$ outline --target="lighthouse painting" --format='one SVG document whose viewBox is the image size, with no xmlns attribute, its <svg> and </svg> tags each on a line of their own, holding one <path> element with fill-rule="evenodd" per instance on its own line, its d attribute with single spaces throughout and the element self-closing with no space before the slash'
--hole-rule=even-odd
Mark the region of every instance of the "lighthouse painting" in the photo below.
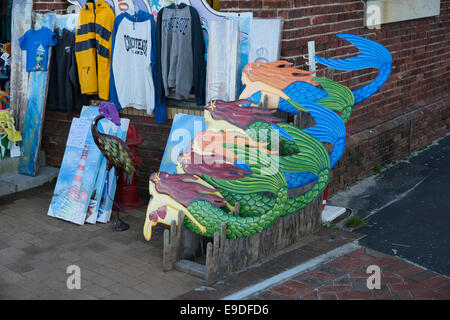
<svg viewBox="0 0 450 320">
<path fill-rule="evenodd" d="M 68 199 L 71 201 L 77 201 L 80 199 L 83 201 L 87 201 L 87 196 L 86 192 L 82 189 L 82 180 L 86 162 L 89 146 L 85 145 L 81 158 L 78 164 L 77 170 L 73 179 L 72 184 L 69 190 Z"/>
<path fill-rule="evenodd" d="M 101 161 L 101 154 L 93 139 L 90 128 L 93 119 L 86 118 L 84 119 L 74 118 L 72 122 L 62 163 L 60 169 L 52 200 L 47 215 L 82 225 L 85 221 Z"/>
</svg>

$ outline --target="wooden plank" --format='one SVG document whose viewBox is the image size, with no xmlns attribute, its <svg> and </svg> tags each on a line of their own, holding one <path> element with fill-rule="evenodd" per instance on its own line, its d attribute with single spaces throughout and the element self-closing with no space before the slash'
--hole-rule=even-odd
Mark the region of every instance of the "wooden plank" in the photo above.
<svg viewBox="0 0 450 320">
<path fill-rule="evenodd" d="M 26 71 L 26 52 L 22 51 L 19 46 L 19 39 L 25 32 L 31 28 L 31 18 L 33 2 L 32 0 L 13 0 L 12 15 L 11 53 L 11 66 L 10 99 L 10 106 L 13 111 L 13 114 L 16 126 L 19 132 L 23 130 L 25 114 L 27 109 L 28 81 L 28 74 Z"/>
<path fill-rule="evenodd" d="M 320 196 L 306 208 L 294 214 L 279 219 L 271 226 L 265 230 L 253 236 L 244 238 L 230 239 L 225 239 L 226 226 L 222 226 L 221 235 L 217 234 L 214 238 L 213 242 L 209 242 L 207 246 L 205 272 L 205 284 L 210 285 L 232 273 L 245 269 L 247 267 L 275 254 L 281 250 L 290 246 L 301 240 L 307 236 L 320 230 L 321 226 L 321 212 L 322 196 Z"/>
<path fill-rule="evenodd" d="M 37 175 L 39 162 L 38 159 L 43 127 L 49 77 L 47 71 L 35 71 L 30 73 L 28 90 L 29 92 L 28 97 L 27 110 L 24 121 L 24 126 L 22 134 L 23 138 L 22 150 L 23 154 L 20 159 L 18 172 L 22 174 L 33 176 Z M 36 19 L 35 28 L 39 29 L 44 26 L 53 31 L 55 20 L 55 13 L 49 13 L 47 14 L 36 14 Z M 51 50 L 49 50 L 47 66 L 48 71 L 51 58 Z"/>
</svg>

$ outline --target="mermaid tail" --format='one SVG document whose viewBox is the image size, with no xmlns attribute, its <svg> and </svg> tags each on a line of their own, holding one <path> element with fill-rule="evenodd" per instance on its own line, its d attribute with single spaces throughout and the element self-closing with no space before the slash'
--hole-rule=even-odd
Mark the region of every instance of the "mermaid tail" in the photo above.
<svg viewBox="0 0 450 320">
<path fill-rule="evenodd" d="M 370 97 L 380 89 L 387 80 L 392 70 L 392 57 L 388 50 L 382 45 L 374 41 L 356 35 L 348 34 L 338 34 L 337 36 L 350 42 L 358 48 L 362 52 L 357 56 L 344 59 L 328 59 L 319 57 L 315 57 L 316 61 L 329 67 L 339 70 L 349 71 L 366 69 L 367 68 L 375 68 L 379 69 L 379 74 L 371 83 L 359 89 L 352 91 L 355 98 L 355 104 L 358 104 Z"/>
<path fill-rule="evenodd" d="M 300 110 L 306 111 L 312 115 L 317 124 L 309 128 L 302 130 L 322 142 L 333 144 L 333 149 L 330 155 L 330 167 L 332 168 L 340 158 L 344 151 L 345 147 L 346 128 L 342 119 L 333 111 L 320 105 L 320 104 L 312 102 L 306 102 L 301 105 L 293 101 L 290 102 Z"/>
<path fill-rule="evenodd" d="M 317 179 L 313 186 L 305 193 L 295 197 L 288 197 L 284 211 L 283 216 L 295 213 L 312 203 L 323 191 L 329 182 L 330 168 L 330 161 L 328 153 L 322 144 L 317 140 L 303 131 L 293 126 L 286 124 L 278 124 L 283 128 L 284 128 L 297 143 L 302 151 L 300 154 L 294 155 L 288 158 L 284 158 L 280 159 L 280 170 L 287 172 L 296 172 L 297 161 L 305 161 L 305 159 L 300 159 L 301 156 L 305 157 L 310 154 L 304 166 L 309 166 L 309 171 L 317 176 Z"/>
</svg>

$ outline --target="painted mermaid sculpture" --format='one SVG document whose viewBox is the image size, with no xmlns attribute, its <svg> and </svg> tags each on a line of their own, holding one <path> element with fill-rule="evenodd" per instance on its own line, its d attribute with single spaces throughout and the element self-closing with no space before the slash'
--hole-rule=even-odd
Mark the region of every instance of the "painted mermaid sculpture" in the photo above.
<svg viewBox="0 0 450 320">
<path fill-rule="evenodd" d="M 373 81 L 359 89 L 352 91 L 346 87 L 325 78 L 312 78 L 307 71 L 303 71 L 290 67 L 290 63 L 283 61 L 265 64 L 251 63 L 243 70 L 242 80 L 246 87 L 240 96 L 241 99 L 247 99 L 259 105 L 265 99 L 268 103 L 269 108 L 275 108 L 289 113 L 298 114 L 302 112 L 307 112 L 314 118 L 316 125 L 304 131 L 320 140 L 333 145 L 333 149 L 330 155 L 331 167 L 335 165 L 345 150 L 345 124 L 349 119 L 354 105 L 358 104 L 367 99 L 380 89 L 389 77 L 392 66 L 392 57 L 385 47 L 378 43 L 359 36 L 348 34 L 339 34 L 338 36 L 354 44 L 362 52 L 357 56 L 345 59 L 327 59 L 315 57 L 318 62 L 334 69 L 350 71 L 368 68 L 379 68 L 379 74 Z M 294 173 L 285 175 L 290 188 L 296 188 L 307 184 L 315 180 L 316 176 L 311 173 Z M 338 111 L 341 121 L 338 120 L 334 111 Z"/>
<path fill-rule="evenodd" d="M 238 101 L 210 101 L 203 111 L 207 129 L 197 134 L 192 141 L 190 150 L 178 156 L 177 175 L 160 172 L 152 174 L 149 183 L 151 198 L 147 211 L 144 233 L 145 239 L 150 240 L 152 227 L 159 223 L 168 224 L 177 218 L 180 211 L 185 215 L 184 228 L 211 238 L 220 228 L 222 223 L 226 223 L 227 238 L 247 237 L 265 230 L 281 217 L 298 212 L 310 204 L 323 192 L 329 181 L 331 169 L 339 160 L 344 151 L 346 134 L 345 124 L 348 120 L 355 104 L 360 103 L 377 92 L 388 78 L 391 70 L 392 59 L 389 53 L 382 45 L 355 35 L 342 34 L 338 36 L 351 42 L 360 49 L 361 54 L 352 58 L 335 60 L 316 57 L 317 62 L 339 70 L 358 70 L 368 68 L 378 68 L 380 72 L 374 81 L 354 91 L 329 79 L 312 77 L 310 72 L 292 68 L 289 63 L 282 61 L 271 63 L 250 63 L 242 72 L 242 81 L 246 86 Z M 308 113 L 314 120 L 315 124 L 309 128 L 300 129 L 287 123 L 277 110 L 295 114 Z M 296 196 L 290 197 L 288 190 L 308 185 L 307 190 Z M 328 152 L 323 143 L 332 144 L 332 149 Z M 240 211 L 234 213 L 235 203 L 239 203 Z"/>
</svg>

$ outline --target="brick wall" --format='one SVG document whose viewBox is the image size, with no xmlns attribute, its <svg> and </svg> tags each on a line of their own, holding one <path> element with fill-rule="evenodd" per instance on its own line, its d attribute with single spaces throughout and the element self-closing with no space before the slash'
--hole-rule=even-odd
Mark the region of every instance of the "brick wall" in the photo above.
<svg viewBox="0 0 450 320">
<path fill-rule="evenodd" d="M 303 55 L 307 55 L 307 42 L 313 39 L 316 43 L 316 55 L 328 58 L 341 58 L 354 54 L 358 51 L 335 34 L 344 32 L 361 35 L 377 41 L 386 46 L 393 56 L 393 70 L 390 78 L 378 93 L 355 108 L 347 125 L 348 136 L 346 152 L 332 171 L 330 194 L 374 173 L 375 164 L 384 165 L 404 157 L 446 134 L 450 131 L 450 99 L 449 90 L 450 68 L 450 0 L 441 0 L 441 16 L 400 22 L 383 25 L 380 30 L 370 30 L 364 27 L 363 16 L 364 3 L 359 0 L 294 0 L 286 1 L 264 0 L 220 0 L 221 11 L 253 11 L 255 17 L 284 17 L 284 23 L 281 58 L 291 61 L 298 67 L 307 69 Z M 137 150 L 144 163 L 139 180 L 139 186 L 146 190 L 149 174 L 158 169 L 171 124 L 163 126 L 154 124 L 152 118 L 130 117 L 138 132 L 146 141 Z M 44 130 L 43 147 L 47 155 L 49 165 L 60 166 L 71 118 L 64 114 L 56 112 L 47 112 Z M 318 75 L 328 77 L 354 90 L 370 82 L 377 74 L 376 70 L 366 70 L 349 72 L 333 71 L 318 65 Z M 35 6 L 46 3 L 47 9 L 53 8 L 50 0 L 36 2 Z M 54 6 L 61 6 L 63 1 L 55 1 Z"/>
<path fill-rule="evenodd" d="M 350 119 L 346 125 L 348 133 L 347 147 L 345 153 L 332 172 L 332 180 L 330 184 L 330 194 L 374 173 L 375 164 L 384 165 L 407 156 L 411 152 L 427 145 L 450 131 L 450 97 L 449 93 L 450 65 L 450 0 L 441 0 L 440 16 L 393 23 L 382 25 L 380 30 L 370 30 L 364 27 L 364 2 L 359 0 L 290 0 L 286 1 L 266 0 L 249 1 L 239 0 L 220 0 L 221 11 L 245 12 L 252 11 L 255 17 L 269 18 L 280 17 L 284 19 L 284 23 L 281 58 L 292 62 L 295 66 L 308 70 L 307 61 L 302 57 L 308 53 L 307 46 L 308 41 L 316 41 L 316 55 L 327 58 L 340 58 L 347 57 L 358 52 L 352 45 L 336 36 L 337 33 L 350 33 L 363 36 L 381 43 L 391 52 L 393 59 L 393 68 L 390 78 L 377 94 L 355 107 Z M 377 70 L 366 70 L 347 72 L 329 70 L 325 67 L 318 64 L 318 76 L 326 76 L 354 90 L 367 84 L 377 76 Z"/>
<path fill-rule="evenodd" d="M 33 10 L 37 12 L 41 12 L 43 13 L 51 11 L 55 11 L 57 13 L 66 13 L 66 9 L 70 4 L 68 1 L 64 0 L 34 0 L 33 6 Z"/>
</svg>

